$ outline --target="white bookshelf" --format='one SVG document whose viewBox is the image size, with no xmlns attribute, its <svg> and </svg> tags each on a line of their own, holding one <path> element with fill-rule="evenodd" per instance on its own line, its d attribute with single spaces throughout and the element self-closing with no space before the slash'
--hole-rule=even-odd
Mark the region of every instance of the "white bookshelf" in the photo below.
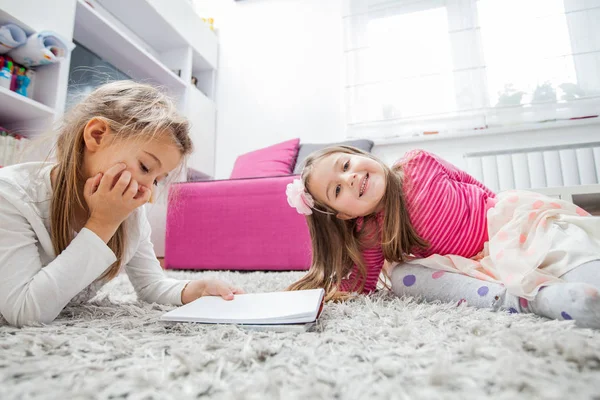
<svg viewBox="0 0 600 400">
<path fill-rule="evenodd" d="M 189 166 L 214 177 L 215 160 L 216 110 L 214 94 L 218 55 L 218 38 L 195 12 L 191 3 L 186 0 L 56 0 L 50 2 L 35 0 L 0 0 L 0 23 L 15 23 L 25 29 L 28 34 L 43 30 L 53 30 L 68 40 L 78 43 L 135 80 L 157 85 L 176 100 L 179 111 L 191 120 L 191 137 L 197 151 L 189 157 Z M 0 125 L 31 138 L 51 128 L 53 123 L 64 113 L 69 74 L 70 58 L 58 64 L 36 68 L 36 77 L 31 99 L 0 88 Z M 153 232 L 152 239 L 158 256 L 164 255 L 165 220 L 167 206 L 165 193 L 147 209 Z M 192 75 L 198 79 L 198 86 L 192 85 Z"/>
<path fill-rule="evenodd" d="M 187 83 L 170 70 L 153 55 L 130 38 L 121 28 L 99 13 L 94 6 L 89 4 L 82 0 L 77 0 L 76 15 L 73 35 L 75 40 L 134 79 L 166 87 L 173 91 L 183 90 Z"/>
<path fill-rule="evenodd" d="M 176 47 L 186 47 L 190 43 L 177 30 L 172 23 L 165 18 L 154 6 L 150 1 L 144 0 L 95 0 L 100 4 L 133 32 L 159 52 L 164 52 Z M 139 15 L 144 15 L 142 20 Z M 164 2 L 167 3 L 177 3 L 175 2 Z"/>
<path fill-rule="evenodd" d="M 68 70 L 68 59 L 58 64 L 35 67 L 36 75 L 29 88 L 29 95 L 25 96 L 4 88 L 0 88 L 0 125 L 9 130 L 30 139 L 38 138 L 41 134 L 48 132 L 57 116 L 61 114 L 66 93 L 66 77 Z M 62 14 L 48 24 L 40 17 L 48 12 L 52 7 L 48 4 L 37 4 L 32 0 L 22 0 L 18 2 L 7 0 L 0 0 L 0 25 L 8 23 L 16 24 L 24 30 L 28 36 L 37 31 L 49 29 L 56 31 L 68 40 L 72 39 L 64 30 L 60 31 L 55 28 L 59 25 L 63 27 L 69 15 L 74 15 L 69 10 L 69 0 L 57 0 L 54 6 L 64 6 Z M 49 148 L 41 148 L 48 145 L 39 145 L 36 150 L 36 158 L 47 152 Z M 21 160 L 26 161 L 32 160 L 26 152 Z M 31 8 L 36 5 L 38 6 L 33 13 Z"/>
<path fill-rule="evenodd" d="M 7 127 L 15 125 L 29 120 L 48 119 L 54 118 L 55 110 L 41 103 L 7 89 L 0 87 L 0 125 Z"/>
<path fill-rule="evenodd" d="M 218 43 L 214 32 L 198 18 L 199 24 L 194 19 L 190 19 L 188 15 L 195 15 L 195 10 L 189 2 L 184 0 L 169 1 L 159 0 L 95 0 L 100 4 L 136 35 L 160 53 L 179 47 L 191 47 L 194 54 L 194 65 L 200 69 L 209 70 L 217 68 L 217 61 Z"/>
</svg>

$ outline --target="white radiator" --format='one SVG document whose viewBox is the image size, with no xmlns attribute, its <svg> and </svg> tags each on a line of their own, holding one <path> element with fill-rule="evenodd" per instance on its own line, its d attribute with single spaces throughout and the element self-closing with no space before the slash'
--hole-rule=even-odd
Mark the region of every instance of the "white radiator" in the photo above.
<svg viewBox="0 0 600 400">
<path fill-rule="evenodd" d="M 571 145 L 544 147 L 464 154 L 467 170 L 470 174 L 494 191 L 501 191 L 509 189 L 535 189 L 559 187 L 569 187 L 581 185 L 592 185 L 600 183 L 600 142 Z"/>
</svg>

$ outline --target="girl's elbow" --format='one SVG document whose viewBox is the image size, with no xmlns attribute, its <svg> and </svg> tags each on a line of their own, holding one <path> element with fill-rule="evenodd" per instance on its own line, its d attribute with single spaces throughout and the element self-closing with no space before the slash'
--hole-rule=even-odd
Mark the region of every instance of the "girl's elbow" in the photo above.
<svg viewBox="0 0 600 400">
<path fill-rule="evenodd" d="M 138 299 L 144 302 L 149 303 L 154 303 L 163 304 L 164 302 L 154 291 L 149 288 L 146 288 L 141 290 L 137 290 L 136 292 Z"/>
<path fill-rule="evenodd" d="M 9 325 L 20 328 L 26 326 L 39 326 L 51 323 L 55 318 L 48 315 L 44 315 L 38 310 L 30 310 L 24 307 L 21 307 L 17 310 L 13 310 L 9 311 L 5 310 L 2 310 L 2 315 Z"/>
</svg>

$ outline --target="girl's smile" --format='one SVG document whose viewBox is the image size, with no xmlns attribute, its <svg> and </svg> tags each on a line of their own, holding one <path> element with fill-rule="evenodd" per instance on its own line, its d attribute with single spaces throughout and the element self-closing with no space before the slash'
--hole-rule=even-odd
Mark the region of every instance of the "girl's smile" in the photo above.
<svg viewBox="0 0 600 400">
<path fill-rule="evenodd" d="M 385 190 L 385 177 L 383 167 L 376 161 L 368 157 L 356 154 L 340 153 L 334 153 L 324 157 L 313 165 L 310 181 L 306 183 L 310 193 L 320 202 L 337 211 L 339 219 L 349 219 L 368 215 L 379 210 Z"/>
</svg>

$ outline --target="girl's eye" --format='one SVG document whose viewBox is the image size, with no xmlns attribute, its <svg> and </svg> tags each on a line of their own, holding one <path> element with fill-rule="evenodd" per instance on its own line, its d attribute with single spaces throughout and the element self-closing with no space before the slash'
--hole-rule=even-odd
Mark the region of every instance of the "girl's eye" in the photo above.
<svg viewBox="0 0 600 400">
<path fill-rule="evenodd" d="M 140 167 L 142 171 L 142 172 L 147 173 L 149 172 L 149 170 L 144 164 L 140 162 Z"/>
<path fill-rule="evenodd" d="M 337 198 L 341 190 L 341 186 L 339 185 L 337 185 L 335 191 L 335 197 Z"/>
<path fill-rule="evenodd" d="M 343 170 L 344 172 L 348 170 L 349 166 L 349 161 L 346 161 L 343 166 Z"/>
</svg>

